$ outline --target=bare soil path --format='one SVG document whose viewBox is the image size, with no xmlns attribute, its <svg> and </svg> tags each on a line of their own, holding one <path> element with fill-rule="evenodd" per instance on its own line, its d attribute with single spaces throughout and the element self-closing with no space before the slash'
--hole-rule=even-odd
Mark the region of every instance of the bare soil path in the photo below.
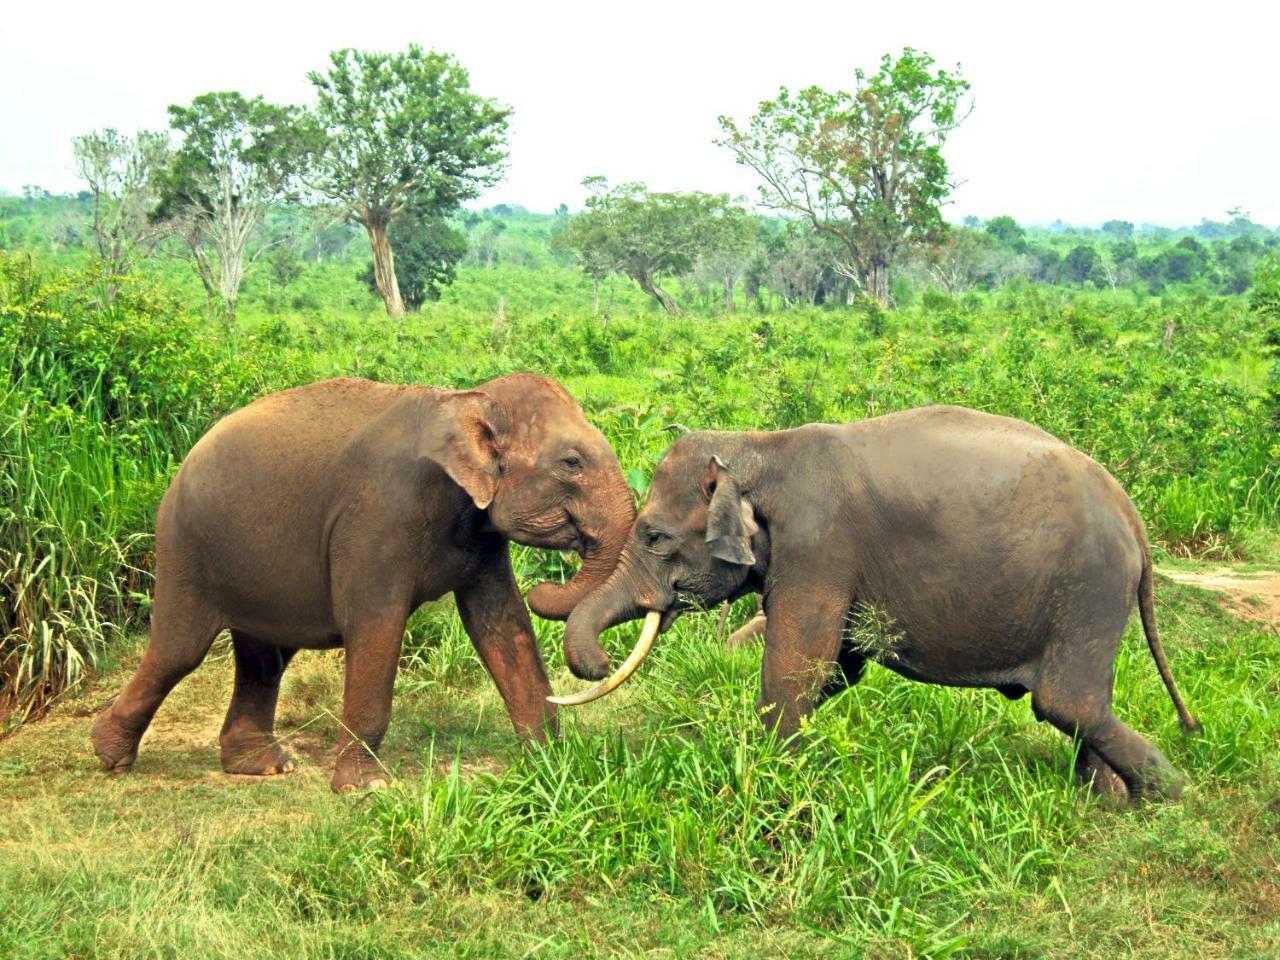
<svg viewBox="0 0 1280 960">
<path fill-rule="evenodd" d="M 1228 566 L 1200 570 L 1159 569 L 1158 573 L 1175 581 L 1222 594 L 1227 607 L 1235 614 L 1243 619 L 1266 623 L 1280 629 L 1280 572 L 1268 570 L 1244 570 Z"/>
</svg>

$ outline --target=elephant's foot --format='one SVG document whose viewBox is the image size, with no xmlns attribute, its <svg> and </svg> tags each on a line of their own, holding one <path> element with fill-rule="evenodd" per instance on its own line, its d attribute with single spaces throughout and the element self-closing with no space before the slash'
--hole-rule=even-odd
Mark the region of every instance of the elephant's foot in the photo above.
<svg viewBox="0 0 1280 960">
<path fill-rule="evenodd" d="M 1129 794 L 1132 799 L 1156 802 L 1180 800 L 1185 782 L 1185 777 L 1174 768 L 1162 755 L 1158 760 L 1140 771 L 1135 771 L 1135 782 L 1129 785 Z"/>
<path fill-rule="evenodd" d="M 375 758 L 366 755 L 360 759 L 340 759 L 331 782 L 331 788 L 335 793 L 348 794 L 366 790 L 382 790 L 389 786 L 391 777 L 389 771 L 379 764 Z"/>
<path fill-rule="evenodd" d="M 1083 748 L 1076 766 L 1076 775 L 1078 782 L 1087 787 L 1109 806 L 1122 807 L 1129 802 L 1129 790 L 1124 781 L 1109 764 L 1097 754 L 1087 748 Z"/>
<path fill-rule="evenodd" d="M 221 761 L 224 772 L 230 774 L 260 776 L 269 776 L 288 773 L 295 769 L 295 763 L 291 756 L 276 742 L 261 737 L 253 740 L 223 743 Z"/>
<path fill-rule="evenodd" d="M 116 698 L 112 698 L 107 704 L 94 722 L 91 732 L 91 739 L 95 753 L 106 771 L 117 774 L 128 771 L 136 759 L 140 736 L 125 729 L 114 717 L 112 709 Z"/>
</svg>

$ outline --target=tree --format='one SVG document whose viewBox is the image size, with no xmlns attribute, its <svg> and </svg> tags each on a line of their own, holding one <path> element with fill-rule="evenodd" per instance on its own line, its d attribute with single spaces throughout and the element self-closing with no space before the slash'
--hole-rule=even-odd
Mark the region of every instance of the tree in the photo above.
<svg viewBox="0 0 1280 960">
<path fill-rule="evenodd" d="M 598 176 L 584 178 L 581 184 L 593 193 L 587 204 L 587 211 L 570 217 L 566 226 L 552 241 L 554 249 L 570 252 L 579 268 L 593 281 L 593 317 L 600 314 L 600 284 L 609 276 L 623 271 L 617 246 L 613 241 L 615 236 L 614 216 L 606 178 Z"/>
<path fill-rule="evenodd" d="M 930 250 L 927 262 L 928 274 L 950 295 L 958 294 L 981 282 L 991 270 L 990 255 L 996 241 L 990 233 L 968 228 L 957 228 L 949 231 L 942 241 Z"/>
<path fill-rule="evenodd" d="M 331 54 L 329 72 L 308 74 L 318 93 L 315 116 L 321 132 L 314 143 L 308 181 L 321 193 L 342 205 L 351 220 L 362 225 L 370 238 L 376 284 L 390 317 L 401 317 L 405 311 L 388 231 L 391 224 L 411 203 L 419 210 L 441 218 L 498 180 L 504 160 L 509 109 L 471 92 L 467 71 L 448 55 L 411 46 L 404 53 L 390 54 L 342 49 Z"/>
<path fill-rule="evenodd" d="M 1098 255 L 1094 247 L 1087 244 L 1080 244 L 1071 249 L 1061 263 L 1061 270 L 1064 279 L 1069 282 L 1082 285 L 1088 280 L 1097 265 Z"/>
<path fill-rule="evenodd" d="M 865 288 L 880 304 L 889 305 L 891 272 L 902 251 L 934 242 L 946 231 L 940 208 L 949 193 L 948 168 L 941 151 L 947 137 L 970 112 L 960 106 L 970 86 L 956 73 L 936 70 L 931 56 L 906 47 L 898 59 L 885 55 L 876 74 L 855 70 L 855 93 L 829 92 L 813 86 L 793 96 L 784 86 L 776 99 L 763 102 L 744 128 L 724 115 L 718 119 L 725 136 L 717 142 L 733 151 L 738 162 L 751 168 L 762 178 L 761 197 L 766 206 L 806 217 L 816 229 L 837 238 L 843 251 L 836 267 Z"/>
<path fill-rule="evenodd" d="M 88 183 L 92 200 L 92 232 L 97 252 L 112 278 L 124 276 L 136 254 L 148 252 L 160 234 L 149 215 L 159 201 L 156 177 L 168 164 L 170 151 L 167 133 L 142 131 L 132 138 L 108 128 L 73 138 L 73 151 L 78 175 Z M 114 301 L 115 284 L 108 286 L 108 297 Z"/>
<path fill-rule="evenodd" d="M 802 304 L 813 306 L 836 288 L 841 279 L 834 269 L 837 255 L 833 248 L 833 240 L 802 221 L 794 221 L 787 224 L 784 230 L 768 238 L 764 243 L 765 261 L 762 266 L 760 279 L 767 288 L 787 306 Z"/>
<path fill-rule="evenodd" d="M 271 243 L 259 237 L 259 228 L 268 209 L 292 193 L 300 159 L 301 119 L 298 109 L 273 105 L 258 97 L 248 99 L 236 91 L 201 94 L 187 107 L 169 106 L 171 126 L 182 135 L 182 142 L 160 179 L 160 203 L 153 216 L 171 234 L 181 239 L 211 302 L 219 301 L 224 322 L 232 324 L 245 270 Z"/>
<path fill-rule="evenodd" d="M 1123 241 L 1131 239 L 1134 232 L 1134 223 L 1127 221 L 1114 219 L 1103 223 L 1101 228 L 1102 232 L 1118 240 Z"/>
<path fill-rule="evenodd" d="M 392 222 L 388 237 L 397 252 L 397 277 L 404 302 L 409 309 L 416 310 L 425 302 L 439 300 L 440 288 L 454 282 L 456 264 L 467 254 L 468 242 L 465 234 L 431 212 L 411 209 Z M 379 293 L 374 262 L 370 262 L 359 277 L 375 293 Z"/>
<path fill-rule="evenodd" d="M 282 290 L 298 279 L 303 273 L 303 267 L 297 247 L 291 243 L 282 243 L 275 246 L 265 257 L 270 279 Z"/>
<path fill-rule="evenodd" d="M 1020 246 L 1025 247 L 1025 231 L 1012 216 L 1002 215 L 989 219 L 985 225 L 985 230 L 1000 244 L 1016 248 Z"/>
<path fill-rule="evenodd" d="M 737 242 L 731 239 L 752 228 L 749 216 L 724 194 L 688 193 L 650 193 L 643 183 L 629 183 L 610 190 L 603 177 L 588 177 L 582 184 L 593 191 L 585 211 L 573 216 L 558 242 L 574 252 L 582 269 L 597 281 L 612 272 L 628 275 L 672 317 L 680 314 L 678 302 L 662 285 L 662 277 L 686 274 L 700 256 L 713 254 L 721 244 Z"/>
</svg>

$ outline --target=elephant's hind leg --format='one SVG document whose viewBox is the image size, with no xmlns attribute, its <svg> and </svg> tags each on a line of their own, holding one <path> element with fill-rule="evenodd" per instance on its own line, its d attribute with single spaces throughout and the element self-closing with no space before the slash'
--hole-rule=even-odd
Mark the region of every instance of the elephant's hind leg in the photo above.
<svg viewBox="0 0 1280 960">
<path fill-rule="evenodd" d="M 1112 711 L 1113 657 L 1122 623 L 1113 643 L 1077 643 L 1055 650 L 1043 669 L 1032 698 L 1033 711 L 1038 719 L 1047 721 L 1069 737 L 1079 737 L 1083 742 L 1076 774 L 1088 779 L 1095 790 L 1115 796 L 1120 792 L 1112 777 L 1119 778 L 1130 798 L 1146 797 L 1176 799 L 1181 793 L 1181 778 L 1160 750 L 1119 720 Z"/>
<path fill-rule="evenodd" d="M 1129 791 L 1124 781 L 1099 753 L 1085 744 L 1081 744 L 1076 758 L 1075 769 L 1077 781 L 1083 785 L 1089 787 L 1101 797 L 1119 805 L 1126 803 L 1129 798 Z"/>
<path fill-rule="evenodd" d="M 228 773 L 263 776 L 290 772 L 294 767 L 293 760 L 274 738 L 274 722 L 280 683 L 284 670 L 295 651 L 262 643 L 237 630 L 232 630 L 235 665 L 235 683 L 231 701 L 220 736 L 222 767 Z"/>
<path fill-rule="evenodd" d="M 110 701 L 93 725 L 91 736 L 95 752 L 105 769 L 114 772 L 123 772 L 133 765 L 141 738 L 163 700 L 177 683 L 201 663 L 222 626 L 219 617 L 193 588 L 161 578 L 158 582 L 152 614 L 150 642 L 138 668 L 122 692 Z"/>
</svg>

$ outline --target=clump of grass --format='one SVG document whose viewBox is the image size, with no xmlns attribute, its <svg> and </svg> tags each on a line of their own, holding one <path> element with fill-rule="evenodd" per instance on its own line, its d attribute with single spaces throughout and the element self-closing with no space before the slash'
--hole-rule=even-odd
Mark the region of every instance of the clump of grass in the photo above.
<svg viewBox="0 0 1280 960">
<path fill-rule="evenodd" d="M 856 652 L 876 662 L 896 659 L 896 651 L 904 638 L 904 633 L 895 619 L 882 606 L 870 602 L 860 601 L 853 606 L 845 617 L 844 643 Z"/>
</svg>

